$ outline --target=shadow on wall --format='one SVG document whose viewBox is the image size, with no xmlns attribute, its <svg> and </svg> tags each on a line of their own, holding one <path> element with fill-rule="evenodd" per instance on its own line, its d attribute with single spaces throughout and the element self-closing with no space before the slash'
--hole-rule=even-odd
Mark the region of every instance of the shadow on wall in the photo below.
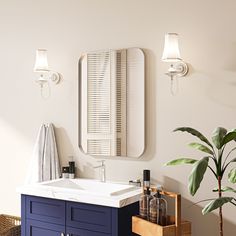
<svg viewBox="0 0 236 236">
<path fill-rule="evenodd" d="M 197 205 L 192 205 L 195 203 L 194 202 L 182 197 L 182 219 L 184 219 L 192 222 L 192 236 L 200 236 L 198 235 L 207 236 L 215 236 L 219 235 L 219 223 L 218 225 L 219 220 L 218 215 L 213 213 L 210 213 L 206 215 L 202 215 L 202 207 Z M 180 183 L 175 180 L 165 176 L 164 179 L 163 184 L 162 182 L 164 189 L 165 189 L 169 190 L 170 188 L 173 192 L 177 192 L 181 193 L 182 187 Z M 229 221 L 225 219 L 224 220 L 224 235 L 229 236 L 235 236 L 236 234 L 236 225 Z M 174 201 L 168 201 L 168 210 L 169 214 L 174 214 Z M 236 208 L 235 211 L 236 213 Z"/>
<path fill-rule="evenodd" d="M 54 125 L 55 129 L 55 133 L 57 144 L 58 153 L 60 158 L 60 162 L 61 166 L 68 165 L 68 156 L 65 156 L 65 153 L 71 153 L 70 156 L 75 156 L 75 151 L 71 141 L 70 142 L 70 138 L 68 135 L 66 131 L 63 127 L 55 127 Z"/>
<path fill-rule="evenodd" d="M 96 171 L 95 170 L 93 165 L 89 162 L 85 162 L 83 166 L 80 167 L 79 171 L 78 175 L 79 173 L 79 176 L 86 176 L 86 178 L 93 179 L 95 179 L 99 177 Z"/>
<path fill-rule="evenodd" d="M 61 164 L 61 166 L 67 166 L 68 164 L 68 156 L 65 156 L 65 153 L 70 153 L 70 156 L 74 156 L 74 159 L 76 163 L 76 176 L 78 177 L 82 176 L 86 176 L 86 178 L 92 178 L 90 179 L 98 178 L 99 176 L 96 170 L 94 170 L 93 166 L 91 163 L 87 162 L 80 164 L 82 163 L 78 162 L 78 158 L 75 155 L 76 152 L 74 148 L 75 148 L 70 140 L 70 138 L 67 133 L 65 129 L 61 127 L 55 127 L 55 134 L 57 142 L 57 146 Z M 79 145 L 78 148 L 79 150 Z"/>
</svg>

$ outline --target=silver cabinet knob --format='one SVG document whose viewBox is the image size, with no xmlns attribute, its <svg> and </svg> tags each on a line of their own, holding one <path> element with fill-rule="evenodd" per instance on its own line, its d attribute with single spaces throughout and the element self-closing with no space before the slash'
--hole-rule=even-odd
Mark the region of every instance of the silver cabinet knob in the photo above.
<svg viewBox="0 0 236 236">
<path fill-rule="evenodd" d="M 61 233 L 61 236 L 65 236 L 64 233 Z"/>
</svg>

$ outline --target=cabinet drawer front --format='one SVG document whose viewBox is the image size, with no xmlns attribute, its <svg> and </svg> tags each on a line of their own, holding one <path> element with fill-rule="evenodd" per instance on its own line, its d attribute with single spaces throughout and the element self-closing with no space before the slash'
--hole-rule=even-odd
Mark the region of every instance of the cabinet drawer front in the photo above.
<svg viewBox="0 0 236 236">
<path fill-rule="evenodd" d="M 111 236 L 111 234 L 102 233 L 98 232 L 91 231 L 82 229 L 77 229 L 69 227 L 67 227 L 66 231 L 68 235 L 73 236 Z"/>
<path fill-rule="evenodd" d="M 46 222 L 51 223 L 64 225 L 65 223 L 65 201 L 58 200 L 45 198 L 28 196 L 26 200 L 26 218 L 43 221 Z"/>
<path fill-rule="evenodd" d="M 69 226 L 81 229 L 89 230 L 98 232 L 107 233 L 111 233 L 111 208 L 102 206 L 79 203 L 77 203 L 67 202 L 67 214 L 66 225 Z"/>
<path fill-rule="evenodd" d="M 32 220 L 27 220 L 26 236 L 59 236 L 62 234 L 60 233 L 65 233 L 65 226 L 58 225 L 54 224 L 50 224 L 38 221 Z"/>
</svg>

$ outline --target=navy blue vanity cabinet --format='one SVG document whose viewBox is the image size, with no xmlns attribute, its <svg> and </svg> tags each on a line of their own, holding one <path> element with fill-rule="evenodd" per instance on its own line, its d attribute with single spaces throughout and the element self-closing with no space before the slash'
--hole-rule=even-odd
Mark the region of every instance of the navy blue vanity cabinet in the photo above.
<svg viewBox="0 0 236 236">
<path fill-rule="evenodd" d="M 52 199 L 26 195 L 22 195 L 21 203 L 22 207 L 22 236 L 133 236 L 132 230 L 131 219 L 132 215 L 137 215 L 138 211 L 138 202 L 121 208 L 117 208 L 95 205 L 75 202 Z"/>
</svg>

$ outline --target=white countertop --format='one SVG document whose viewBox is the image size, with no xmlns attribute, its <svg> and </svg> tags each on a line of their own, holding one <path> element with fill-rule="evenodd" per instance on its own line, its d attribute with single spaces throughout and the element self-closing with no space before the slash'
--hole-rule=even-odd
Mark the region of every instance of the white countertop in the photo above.
<svg viewBox="0 0 236 236">
<path fill-rule="evenodd" d="M 68 180 L 70 179 L 59 179 L 45 182 L 22 186 L 17 188 L 17 192 L 21 194 L 62 200 L 92 204 L 105 206 L 119 208 L 126 206 L 138 201 L 142 193 L 142 188 L 138 187 L 133 187 L 127 184 L 110 182 L 102 183 L 96 180 L 80 179 Z M 83 188 L 88 182 L 88 188 Z M 120 190 L 124 188 L 129 190 Z"/>
</svg>

